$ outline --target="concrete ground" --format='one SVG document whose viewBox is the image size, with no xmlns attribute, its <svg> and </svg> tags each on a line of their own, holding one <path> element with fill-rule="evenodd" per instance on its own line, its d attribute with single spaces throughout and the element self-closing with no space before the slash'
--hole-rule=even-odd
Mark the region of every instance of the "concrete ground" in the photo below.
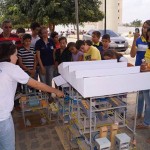
<svg viewBox="0 0 150 150">
<path fill-rule="evenodd" d="M 22 118 L 22 117 L 21 113 L 14 111 L 13 114 L 14 121 L 16 133 L 16 150 L 62 150 L 64 149 L 57 134 L 55 130 L 55 126 L 59 125 L 56 122 L 52 122 L 48 125 L 47 125 L 41 127 L 37 127 L 29 129 L 19 129 L 18 118 Z M 150 129 L 145 129 L 143 130 L 136 130 L 136 149 L 139 150 L 149 150 L 150 148 L 150 143 L 149 145 L 146 141 L 150 136 Z M 131 124 L 131 126 L 133 125 L 133 121 L 131 118 L 134 114 L 135 110 L 135 106 L 136 94 L 128 94 L 127 103 L 128 101 L 128 107 L 127 116 L 128 120 L 127 123 Z M 130 136 L 133 137 L 133 136 L 132 132 L 125 128 L 124 128 L 120 130 L 126 133 Z"/>
</svg>

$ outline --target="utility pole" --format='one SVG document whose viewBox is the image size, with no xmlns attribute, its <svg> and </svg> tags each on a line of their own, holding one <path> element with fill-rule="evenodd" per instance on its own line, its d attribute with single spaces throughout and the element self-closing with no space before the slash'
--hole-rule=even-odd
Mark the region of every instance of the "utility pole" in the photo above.
<svg viewBox="0 0 150 150">
<path fill-rule="evenodd" d="M 75 12 L 76 22 L 77 36 L 77 40 L 79 40 L 79 21 L 78 8 L 78 0 L 75 0 Z"/>
<path fill-rule="evenodd" d="M 106 4 L 106 0 L 105 1 L 105 15 L 104 28 L 104 32 L 106 35 L 106 23 L 107 25 L 106 16 L 106 8 L 107 10 Z"/>
</svg>

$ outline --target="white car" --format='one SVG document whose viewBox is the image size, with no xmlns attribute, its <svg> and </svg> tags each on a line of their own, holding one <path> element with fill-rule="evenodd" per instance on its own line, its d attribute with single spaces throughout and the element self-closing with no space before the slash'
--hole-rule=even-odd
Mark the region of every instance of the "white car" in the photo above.
<svg viewBox="0 0 150 150">
<path fill-rule="evenodd" d="M 106 34 L 109 34 L 110 36 L 111 44 L 110 42 L 110 47 L 115 49 L 115 50 L 119 52 L 123 52 L 127 50 L 128 46 L 128 41 L 123 37 L 111 30 L 106 30 Z M 93 31 L 97 31 L 95 30 L 90 30 L 85 34 L 83 34 L 83 40 L 91 40 L 91 38 Z M 104 30 L 96 30 L 99 31 L 101 34 L 101 38 L 104 34 Z"/>
</svg>

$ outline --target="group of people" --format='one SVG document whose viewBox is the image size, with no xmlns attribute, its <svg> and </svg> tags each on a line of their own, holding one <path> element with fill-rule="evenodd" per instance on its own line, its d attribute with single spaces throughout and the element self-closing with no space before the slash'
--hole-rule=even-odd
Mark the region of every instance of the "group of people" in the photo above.
<svg viewBox="0 0 150 150">
<path fill-rule="evenodd" d="M 28 86 L 50 93 L 55 93 L 59 97 L 65 96 L 63 92 L 51 87 L 52 83 L 51 82 L 53 77 L 58 75 L 58 65 L 63 62 L 78 61 L 91 61 L 98 60 L 117 59 L 118 62 L 127 61 L 127 60 L 122 54 L 118 53 L 108 45 L 111 42 L 109 34 L 104 34 L 101 39 L 101 33 L 98 31 L 94 31 L 92 34 L 92 39 L 84 41 L 82 40 L 78 40 L 75 42 L 71 42 L 67 43 L 66 37 L 59 37 L 58 32 L 53 32 L 49 35 L 47 27 L 43 26 L 36 22 L 30 24 L 31 34 L 26 33 L 25 28 L 18 28 L 15 35 L 11 33 L 12 29 L 12 25 L 11 21 L 4 21 L 1 27 L 3 31 L 0 35 L 0 101 L 0 149 L 15 150 L 15 139 L 14 126 L 11 115 L 11 111 L 13 110 L 14 102 L 14 98 L 17 86 L 17 83 L 25 84 Z M 142 65 L 142 58 L 149 62 L 150 58 L 150 19 L 143 23 L 142 34 L 136 33 L 134 35 L 134 39 L 130 54 L 132 58 L 136 56 L 136 60 L 135 65 Z M 145 102 L 144 123 L 137 125 L 137 128 L 148 128 L 150 124 L 150 100 L 149 89 L 144 91 L 140 91 L 139 95 L 138 110 L 138 118 L 136 119 L 141 119 Z M 38 75 L 40 80 L 42 82 L 38 82 Z"/>
</svg>

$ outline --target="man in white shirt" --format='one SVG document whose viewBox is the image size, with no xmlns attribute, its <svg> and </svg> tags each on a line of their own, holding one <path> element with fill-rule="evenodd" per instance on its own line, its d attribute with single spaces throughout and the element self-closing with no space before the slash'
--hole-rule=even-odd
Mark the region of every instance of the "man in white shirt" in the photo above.
<svg viewBox="0 0 150 150">
<path fill-rule="evenodd" d="M 34 23 L 31 23 L 30 27 L 31 29 L 31 33 L 32 31 L 31 36 L 32 36 L 31 43 L 31 47 L 34 47 L 35 49 L 35 45 L 36 41 L 40 39 L 39 35 L 38 35 L 40 28 L 40 24 L 36 22 L 32 22 Z"/>
</svg>

